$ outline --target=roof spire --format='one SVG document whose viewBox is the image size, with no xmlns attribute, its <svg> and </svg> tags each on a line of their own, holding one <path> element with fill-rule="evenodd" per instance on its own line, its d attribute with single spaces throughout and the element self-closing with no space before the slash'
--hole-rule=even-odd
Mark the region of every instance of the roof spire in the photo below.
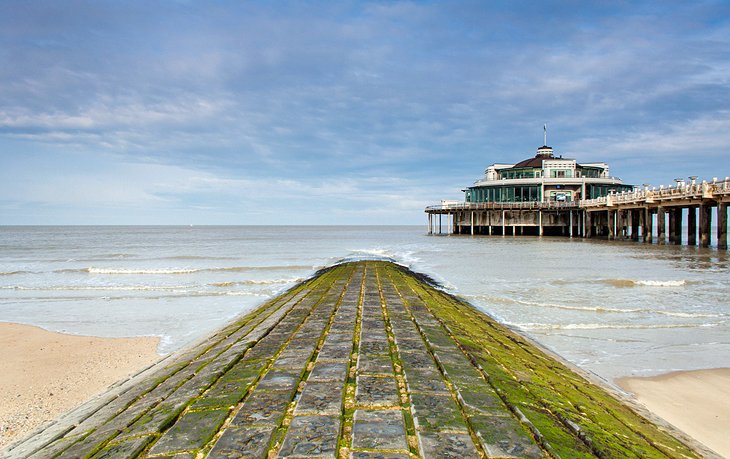
<svg viewBox="0 0 730 459">
<path fill-rule="evenodd" d="M 544 125 L 544 141 L 543 145 L 547 146 L 547 133 L 546 122 Z"/>
</svg>

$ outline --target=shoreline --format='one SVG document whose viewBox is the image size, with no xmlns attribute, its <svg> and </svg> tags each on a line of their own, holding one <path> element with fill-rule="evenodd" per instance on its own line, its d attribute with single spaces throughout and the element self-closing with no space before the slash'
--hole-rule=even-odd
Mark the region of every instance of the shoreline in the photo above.
<svg viewBox="0 0 730 459">
<path fill-rule="evenodd" d="M 618 377 L 615 382 L 627 395 L 653 415 L 660 418 L 721 456 L 730 458 L 730 438 L 727 434 L 730 429 L 730 367 L 698 370 L 678 371 L 647 377 Z"/>
<path fill-rule="evenodd" d="M 157 353 L 160 337 L 105 338 L 52 332 L 36 326 L 0 321 L 0 347 L 3 355 L 0 359 L 0 380 L 0 449 L 28 435 L 42 425 L 55 419 L 98 394 L 107 390 L 110 386 L 156 362 L 163 358 Z"/>
</svg>

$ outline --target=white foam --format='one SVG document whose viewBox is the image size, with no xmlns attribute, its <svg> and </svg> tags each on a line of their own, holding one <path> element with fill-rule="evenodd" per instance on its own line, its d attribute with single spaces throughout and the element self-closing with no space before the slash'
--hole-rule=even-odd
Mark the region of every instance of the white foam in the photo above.
<svg viewBox="0 0 730 459">
<path fill-rule="evenodd" d="M 115 274 L 126 275 L 153 274 L 157 275 L 162 274 L 188 274 L 201 271 L 200 269 L 184 268 L 160 269 L 125 269 L 103 268 L 97 268 L 91 267 L 84 270 L 91 274 Z"/>
<path fill-rule="evenodd" d="M 612 324 L 590 323 L 547 324 L 545 323 L 511 323 L 510 325 L 526 330 L 538 331 L 553 330 L 589 330 L 612 329 L 635 329 L 639 330 L 646 329 L 662 329 L 685 328 L 714 327 L 720 325 L 715 323 L 691 324 L 655 324 L 651 325 L 629 324 Z"/>
</svg>

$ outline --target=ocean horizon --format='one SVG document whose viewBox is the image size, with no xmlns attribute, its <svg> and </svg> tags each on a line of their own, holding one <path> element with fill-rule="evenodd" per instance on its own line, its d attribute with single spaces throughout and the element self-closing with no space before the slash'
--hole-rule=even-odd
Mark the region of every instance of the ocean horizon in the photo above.
<svg viewBox="0 0 730 459">
<path fill-rule="evenodd" d="M 646 376 L 682 370 L 730 367 L 730 310 L 725 293 L 730 290 L 730 254 L 716 249 L 579 238 L 428 235 L 425 225 L 290 225 L 50 226 L 0 226 L 0 321 L 36 325 L 52 331 L 97 336 L 161 336 L 160 354 L 178 350 L 308 277 L 320 269 L 346 259 L 369 257 L 389 258 L 437 281 L 447 292 L 458 295 L 496 319 L 516 329 L 581 368 L 609 382 L 621 376 Z"/>
</svg>

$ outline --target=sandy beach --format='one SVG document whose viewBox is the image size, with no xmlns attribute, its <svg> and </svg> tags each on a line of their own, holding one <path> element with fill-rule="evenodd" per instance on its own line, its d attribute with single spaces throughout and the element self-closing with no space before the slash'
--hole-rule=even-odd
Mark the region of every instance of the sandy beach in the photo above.
<svg viewBox="0 0 730 459">
<path fill-rule="evenodd" d="M 623 378 L 616 381 L 625 390 L 635 395 L 636 399 L 649 410 L 724 457 L 730 458 L 730 385 L 730 368 L 679 372 L 644 378 Z"/>
<path fill-rule="evenodd" d="M 159 341 L 157 337 L 125 338 L 102 338 L 54 333 L 37 327 L 8 323 L 0 323 L 0 448 L 28 434 L 44 423 L 52 420 L 102 391 L 115 382 L 146 367 L 160 358 L 156 351 Z"/>
</svg>

